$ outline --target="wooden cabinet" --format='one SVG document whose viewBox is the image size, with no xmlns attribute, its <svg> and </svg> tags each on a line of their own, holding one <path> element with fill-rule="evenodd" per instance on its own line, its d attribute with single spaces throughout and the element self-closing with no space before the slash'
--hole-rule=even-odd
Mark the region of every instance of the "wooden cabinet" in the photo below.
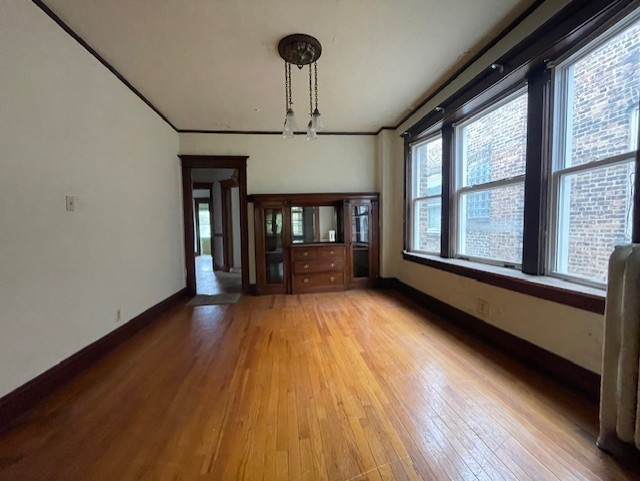
<svg viewBox="0 0 640 481">
<path fill-rule="evenodd" d="M 254 205 L 256 260 L 256 289 L 258 294 L 322 292 L 372 286 L 377 282 L 379 260 L 378 235 L 378 194 L 261 194 L 248 197 Z"/>
<path fill-rule="evenodd" d="M 341 290 L 345 289 L 346 246 L 337 244 L 332 246 L 299 245 L 291 247 L 292 269 L 292 293 L 299 293 L 319 291 Z"/>
</svg>

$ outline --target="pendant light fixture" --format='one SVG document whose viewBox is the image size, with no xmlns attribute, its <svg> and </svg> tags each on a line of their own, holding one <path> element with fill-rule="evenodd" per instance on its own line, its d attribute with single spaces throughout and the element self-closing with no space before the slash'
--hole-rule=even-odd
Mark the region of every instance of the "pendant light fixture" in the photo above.
<svg viewBox="0 0 640 481">
<path fill-rule="evenodd" d="M 297 127 L 292 98 L 291 65 L 295 65 L 301 70 L 305 65 L 309 65 L 309 121 L 307 125 L 307 140 L 313 140 L 317 138 L 317 134 L 323 127 L 322 119 L 318 107 L 318 92 L 317 61 L 323 51 L 320 42 L 315 38 L 305 34 L 293 34 L 284 38 L 279 42 L 278 49 L 280 55 L 285 62 L 285 118 L 283 132 L 283 138 L 293 138 Z"/>
</svg>

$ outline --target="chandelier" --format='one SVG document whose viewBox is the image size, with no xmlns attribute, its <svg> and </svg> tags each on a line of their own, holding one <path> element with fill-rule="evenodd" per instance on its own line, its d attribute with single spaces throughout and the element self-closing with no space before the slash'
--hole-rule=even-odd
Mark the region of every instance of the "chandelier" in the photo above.
<svg viewBox="0 0 640 481">
<path fill-rule="evenodd" d="M 321 115 L 318 109 L 318 96 L 317 61 L 323 51 L 320 42 L 313 37 L 305 34 L 294 34 L 283 38 L 279 43 L 278 51 L 285 63 L 285 118 L 283 132 L 283 138 L 293 138 L 297 127 L 295 114 L 293 110 L 291 74 L 291 64 L 295 65 L 301 70 L 305 65 L 309 65 L 309 121 L 307 125 L 307 140 L 313 140 L 317 139 L 317 134 L 323 127 Z"/>
</svg>

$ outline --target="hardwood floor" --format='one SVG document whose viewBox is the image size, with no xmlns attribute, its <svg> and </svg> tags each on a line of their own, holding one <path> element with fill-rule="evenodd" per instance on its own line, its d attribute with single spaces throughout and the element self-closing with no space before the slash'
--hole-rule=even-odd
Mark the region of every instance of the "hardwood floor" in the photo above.
<svg viewBox="0 0 640 481">
<path fill-rule="evenodd" d="M 458 331 L 398 295 L 383 291 L 369 290 L 317 295 L 244 297 L 235 305 L 190 308 L 178 307 L 50 397 L 15 428 L 0 437 L 0 480 L 313 480 L 610 480 L 639 479 L 637 467 L 622 466 L 595 447 L 597 408 Z"/>
</svg>

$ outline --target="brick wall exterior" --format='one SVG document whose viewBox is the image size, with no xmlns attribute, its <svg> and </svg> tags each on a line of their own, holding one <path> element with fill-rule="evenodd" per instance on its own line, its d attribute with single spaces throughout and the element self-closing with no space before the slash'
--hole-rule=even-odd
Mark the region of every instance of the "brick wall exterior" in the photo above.
<svg viewBox="0 0 640 481">
<path fill-rule="evenodd" d="M 464 185 L 472 185 L 509 178 L 524 174 L 526 154 L 526 133 L 527 97 L 524 93 L 506 104 L 463 127 L 457 134 L 462 136 L 466 156 L 465 177 Z M 524 192 L 523 183 L 482 192 L 472 193 L 461 199 L 461 237 L 459 254 L 477 257 L 502 260 L 517 263 L 521 263 L 524 202 Z"/>
<path fill-rule="evenodd" d="M 440 179 L 442 175 L 442 139 L 437 139 L 418 148 L 417 154 L 418 172 L 422 174 L 418 178 L 418 196 L 441 194 L 441 181 L 434 182 L 434 179 Z M 439 226 L 441 215 L 436 211 L 441 208 L 441 203 L 437 200 L 423 201 L 416 206 L 419 229 L 417 239 L 417 250 L 436 253 L 440 252 L 441 230 Z"/>
<path fill-rule="evenodd" d="M 640 22 L 633 26 L 575 64 L 568 72 L 570 82 L 573 86 L 573 97 L 568 114 L 570 138 L 566 165 L 575 165 L 606 158 L 628 151 L 632 142 L 632 119 L 639 102 L 640 76 Z M 568 215 L 566 219 L 566 264 L 558 266 L 566 273 L 605 282 L 608 260 L 614 246 L 630 242 L 631 209 L 633 170 L 633 164 L 580 173 L 565 179 L 565 186 L 569 193 Z"/>
</svg>

